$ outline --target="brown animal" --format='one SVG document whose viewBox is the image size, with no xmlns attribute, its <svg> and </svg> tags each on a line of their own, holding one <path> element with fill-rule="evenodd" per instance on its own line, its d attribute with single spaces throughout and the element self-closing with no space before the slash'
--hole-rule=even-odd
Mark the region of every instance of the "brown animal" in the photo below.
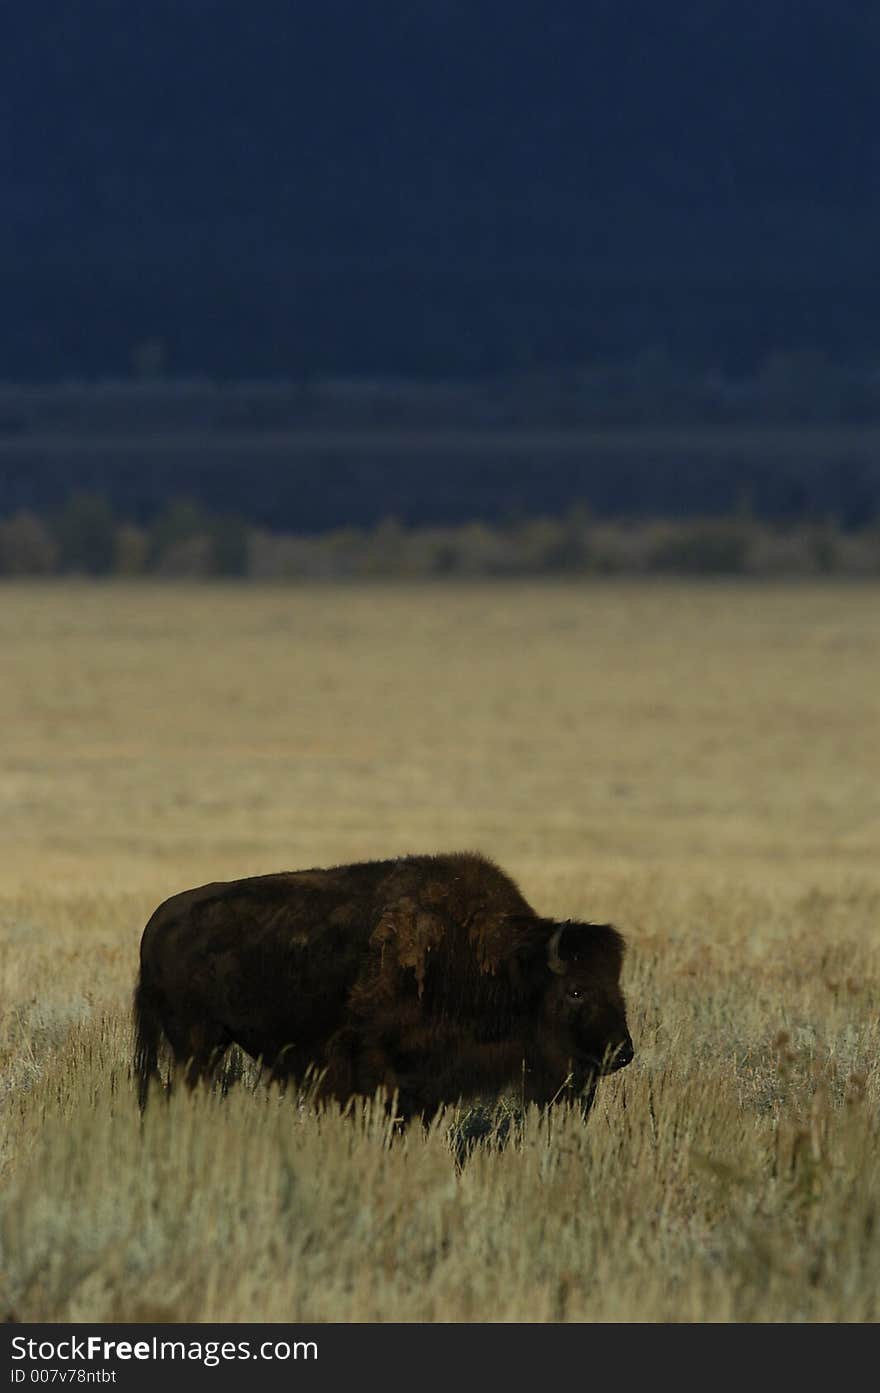
<svg viewBox="0 0 880 1393">
<path fill-rule="evenodd" d="M 515 1086 L 526 1100 L 546 1104 L 563 1094 L 591 1098 L 597 1077 L 627 1064 L 634 1056 L 619 982 L 624 942 L 612 926 L 555 921 L 537 916 L 508 875 L 476 853 L 414 856 L 215 883 L 177 894 L 159 906 L 145 927 L 135 999 L 136 1071 L 143 1108 L 164 1034 L 176 1062 L 188 1061 L 187 1083 L 210 1076 L 230 1043 L 265 1062 L 276 1078 L 302 1078 L 311 1066 L 320 1071 L 319 1096 L 343 1100 L 383 1088 L 396 1097 L 399 1116 L 430 1115 L 441 1105 Z"/>
</svg>

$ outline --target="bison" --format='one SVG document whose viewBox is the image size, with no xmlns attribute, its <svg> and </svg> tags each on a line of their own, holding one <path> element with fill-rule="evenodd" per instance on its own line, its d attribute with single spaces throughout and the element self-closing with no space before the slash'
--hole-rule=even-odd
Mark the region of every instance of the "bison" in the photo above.
<svg viewBox="0 0 880 1393">
<path fill-rule="evenodd" d="M 620 981 L 624 942 L 612 925 L 543 919 L 529 906 L 513 880 L 487 858 L 475 853 L 424 855 L 267 875 L 206 885 L 177 894 L 159 906 L 144 929 L 135 998 L 136 1068 L 140 1106 L 144 1108 L 164 1035 L 190 1086 L 214 1073 L 226 1048 L 234 1043 L 265 1064 L 276 1079 L 300 1079 L 318 1070 L 317 1097 L 344 1100 L 383 1089 L 396 1098 L 399 1118 L 428 1117 L 443 1105 L 515 1087 L 524 1100 L 544 1105 L 561 1096 L 591 1100 L 597 1078 L 629 1063 L 633 1056 Z"/>
</svg>

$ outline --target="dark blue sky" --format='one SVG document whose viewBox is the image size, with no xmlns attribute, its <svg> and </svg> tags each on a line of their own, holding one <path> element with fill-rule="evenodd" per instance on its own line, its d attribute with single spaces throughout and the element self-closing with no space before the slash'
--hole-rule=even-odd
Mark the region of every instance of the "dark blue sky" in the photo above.
<svg viewBox="0 0 880 1393">
<path fill-rule="evenodd" d="M 239 375 L 311 372 L 474 372 L 631 354 L 659 344 L 677 356 L 743 367 L 776 348 L 808 344 L 851 359 L 877 356 L 878 281 L 874 256 L 880 230 L 880 9 L 868 0 L 683 0 L 665 5 L 638 0 L 497 3 L 240 0 L 29 0 L 4 14 L 0 47 L 0 288 L 6 308 L 0 323 L 0 376 L 11 377 L 126 372 L 132 344 L 154 335 L 164 339 L 171 370 Z"/>
</svg>

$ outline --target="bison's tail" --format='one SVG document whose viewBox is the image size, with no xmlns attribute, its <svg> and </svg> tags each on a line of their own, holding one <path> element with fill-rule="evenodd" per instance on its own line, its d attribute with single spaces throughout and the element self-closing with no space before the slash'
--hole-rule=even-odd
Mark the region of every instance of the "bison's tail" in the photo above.
<svg viewBox="0 0 880 1393">
<path fill-rule="evenodd" d="M 134 1056 L 134 1072 L 137 1085 L 139 1107 L 141 1112 L 145 1110 L 151 1078 L 159 1078 L 158 1063 L 159 1046 L 162 1036 L 162 1026 L 155 999 L 151 994 L 141 974 L 136 985 L 133 1007 L 135 1041 Z"/>
</svg>

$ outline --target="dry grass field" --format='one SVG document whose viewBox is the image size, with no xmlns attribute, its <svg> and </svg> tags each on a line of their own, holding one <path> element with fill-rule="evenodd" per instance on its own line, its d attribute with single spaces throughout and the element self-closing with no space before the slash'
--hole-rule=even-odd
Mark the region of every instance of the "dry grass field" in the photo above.
<svg viewBox="0 0 880 1393">
<path fill-rule="evenodd" d="M 0 590 L 0 1246 L 0 1311 L 22 1320 L 637 1321 L 877 1321 L 880 1302 L 880 592 L 871 586 L 614 584 L 387 587 L 171 587 L 120 584 L 14 585 Z M 152 908 L 169 893 L 207 880 L 418 851 L 477 847 L 498 859 L 541 913 L 615 921 L 630 944 L 624 973 L 637 1060 L 603 1085 L 587 1127 L 565 1110 L 527 1114 L 523 1135 L 504 1150 L 479 1149 L 459 1175 L 450 1152 L 449 1119 L 391 1138 L 380 1107 L 318 1113 L 258 1084 L 158 1101 L 139 1123 L 129 1071 L 129 1005 L 140 933 Z"/>
</svg>

